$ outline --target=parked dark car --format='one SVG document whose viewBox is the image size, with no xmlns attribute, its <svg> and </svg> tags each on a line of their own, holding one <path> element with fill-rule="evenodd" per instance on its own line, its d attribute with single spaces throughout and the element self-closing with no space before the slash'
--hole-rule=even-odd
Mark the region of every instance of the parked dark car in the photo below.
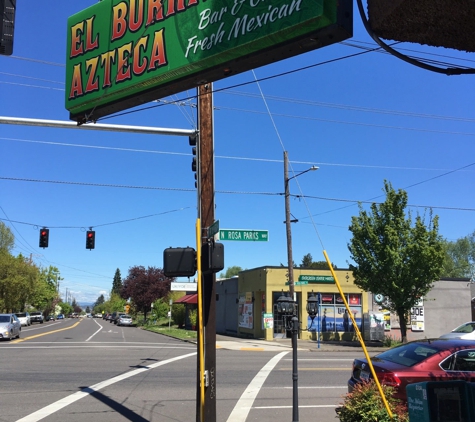
<svg viewBox="0 0 475 422">
<path fill-rule="evenodd" d="M 407 402 L 406 389 L 407 384 L 429 381 L 441 381 L 464 380 L 470 382 L 475 382 L 475 341 L 456 339 L 427 339 L 410 342 L 390 349 L 371 358 L 374 369 L 381 384 L 392 386 L 396 389 L 395 397 Z M 366 359 L 354 359 L 351 376 L 348 382 L 348 391 L 351 392 L 356 384 L 373 379 L 370 368 Z"/>
<path fill-rule="evenodd" d="M 55 321 L 55 316 L 53 315 L 49 315 L 44 319 L 47 321 Z"/>
<path fill-rule="evenodd" d="M 114 322 L 116 318 L 118 313 L 116 312 L 112 312 L 114 313 L 111 313 L 108 319 L 110 323 L 113 323 Z"/>
</svg>

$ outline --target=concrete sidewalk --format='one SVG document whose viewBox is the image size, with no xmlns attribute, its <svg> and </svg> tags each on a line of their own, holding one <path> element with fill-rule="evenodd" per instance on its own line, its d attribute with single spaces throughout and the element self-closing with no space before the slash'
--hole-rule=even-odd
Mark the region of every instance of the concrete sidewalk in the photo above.
<svg viewBox="0 0 475 422">
<path fill-rule="evenodd" d="M 277 351 L 292 350 L 291 338 L 280 338 L 269 341 L 261 339 L 250 339 L 219 335 L 216 336 L 216 344 L 218 349 L 242 350 L 249 351 Z M 319 342 L 308 340 L 297 340 L 298 350 L 304 350 L 316 352 L 346 352 L 363 351 L 361 345 L 357 342 Z M 375 353 L 381 352 L 387 350 L 387 347 L 383 347 L 382 342 L 366 342 L 366 348 L 368 352 Z"/>
</svg>

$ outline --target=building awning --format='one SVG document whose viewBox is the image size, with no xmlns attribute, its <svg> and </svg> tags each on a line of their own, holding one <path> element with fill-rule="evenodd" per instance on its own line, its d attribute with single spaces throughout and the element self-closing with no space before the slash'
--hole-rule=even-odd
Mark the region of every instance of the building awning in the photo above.
<svg viewBox="0 0 475 422">
<path fill-rule="evenodd" d="M 176 303 L 189 304 L 197 304 L 198 296 L 198 294 L 187 294 L 189 295 L 184 295 L 184 296 L 174 301 L 175 305 Z"/>
</svg>

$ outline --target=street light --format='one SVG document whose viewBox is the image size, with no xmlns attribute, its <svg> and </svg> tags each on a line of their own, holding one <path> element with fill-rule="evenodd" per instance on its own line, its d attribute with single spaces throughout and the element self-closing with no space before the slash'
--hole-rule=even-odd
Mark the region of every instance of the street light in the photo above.
<svg viewBox="0 0 475 422">
<path fill-rule="evenodd" d="M 292 244 L 291 228 L 290 211 L 290 197 L 289 182 L 290 180 L 310 171 L 318 170 L 319 167 L 313 166 L 306 170 L 296 174 L 289 178 L 288 175 L 288 158 L 287 151 L 284 151 L 284 174 L 285 196 L 285 212 L 286 218 L 285 222 L 286 224 L 287 244 L 288 266 L 289 291 L 292 299 L 295 300 L 294 288 L 293 269 Z"/>
<path fill-rule="evenodd" d="M 290 297 L 280 302 L 280 310 L 284 310 L 283 306 L 289 305 L 287 314 L 282 313 L 285 315 L 286 329 L 291 331 L 292 335 L 292 352 L 293 367 L 292 371 L 293 387 L 293 405 L 292 422 L 299 422 L 298 397 L 298 379 L 297 356 L 297 342 L 299 329 L 299 325 L 297 303 L 294 290 L 293 265 L 290 208 L 290 199 L 289 182 L 290 180 L 310 171 L 317 170 L 318 166 L 314 166 L 289 178 L 288 171 L 288 158 L 287 151 L 284 151 L 284 175 L 285 197 L 285 205 L 287 245 L 288 265 L 288 269 L 289 291 Z M 277 309 L 279 309 L 279 300 L 283 298 L 282 295 L 277 301 Z M 292 302 L 291 307 L 289 302 Z"/>
</svg>

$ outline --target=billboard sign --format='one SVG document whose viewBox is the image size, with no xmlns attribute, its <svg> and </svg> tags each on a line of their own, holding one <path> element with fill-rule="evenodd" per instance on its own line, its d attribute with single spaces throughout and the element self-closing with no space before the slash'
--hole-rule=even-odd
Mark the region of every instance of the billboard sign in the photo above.
<svg viewBox="0 0 475 422">
<path fill-rule="evenodd" d="M 79 122 L 94 121 L 104 116 L 233 75 L 344 40 L 352 36 L 352 0 L 280 0 L 276 2 L 256 0 L 103 0 L 68 18 L 67 31 L 66 83 L 65 103 L 71 118 Z"/>
</svg>

